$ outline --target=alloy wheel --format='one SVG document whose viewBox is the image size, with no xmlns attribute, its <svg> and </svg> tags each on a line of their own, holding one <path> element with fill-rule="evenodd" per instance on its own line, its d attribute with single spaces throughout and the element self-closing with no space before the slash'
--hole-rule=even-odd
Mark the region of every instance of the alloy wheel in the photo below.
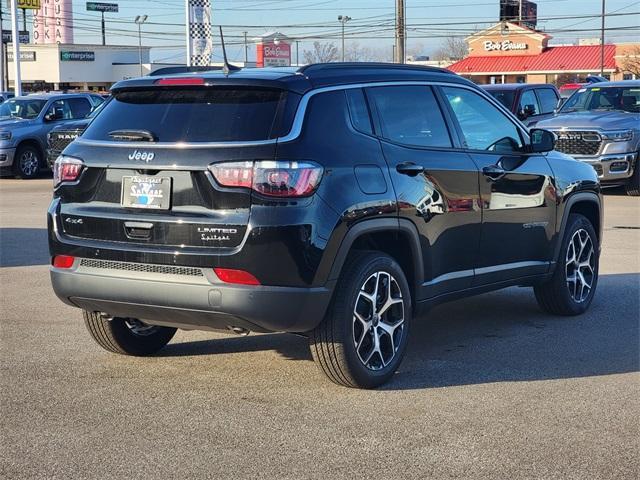
<svg viewBox="0 0 640 480">
<path fill-rule="evenodd" d="M 595 252 L 592 240 L 588 232 L 584 229 L 579 229 L 573 235 L 568 245 L 566 260 L 566 281 L 570 296 L 576 303 L 582 303 L 588 298 L 595 280 Z"/>
<path fill-rule="evenodd" d="M 30 150 L 26 150 L 21 154 L 19 161 L 20 170 L 24 175 L 29 177 L 34 176 L 38 172 L 39 168 L 39 161 L 35 153 Z"/>
<path fill-rule="evenodd" d="M 373 274 L 365 281 L 360 290 L 357 297 L 353 314 L 353 339 L 357 354 L 363 365 L 370 370 L 380 370 L 387 366 L 395 357 L 404 334 L 405 309 L 404 302 L 399 284 L 393 276 L 387 272 L 380 271 Z"/>
</svg>

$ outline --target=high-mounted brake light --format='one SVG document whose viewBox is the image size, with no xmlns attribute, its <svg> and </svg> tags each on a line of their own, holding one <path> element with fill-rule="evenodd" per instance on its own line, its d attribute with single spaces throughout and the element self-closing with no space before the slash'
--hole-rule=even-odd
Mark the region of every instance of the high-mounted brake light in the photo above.
<svg viewBox="0 0 640 480">
<path fill-rule="evenodd" d="M 62 183 L 69 182 L 73 182 L 78 179 L 84 168 L 84 164 L 82 160 L 76 158 L 64 156 L 59 156 L 54 163 L 53 174 L 53 182 L 55 187 Z"/>
<path fill-rule="evenodd" d="M 64 255 L 58 255 L 53 257 L 52 262 L 53 267 L 61 269 L 68 269 L 72 268 L 76 257 Z"/>
<path fill-rule="evenodd" d="M 319 165 L 311 162 L 279 161 L 257 161 L 255 162 L 223 162 L 210 165 L 209 169 L 218 183 L 224 187 L 237 187 L 250 188 L 263 195 L 271 197 L 287 198 L 304 197 L 312 195 L 318 187 L 322 178 L 323 170 Z"/>
<path fill-rule="evenodd" d="M 260 282 L 251 273 L 241 270 L 230 269 L 220 268 L 214 268 L 214 271 L 220 280 L 226 283 L 246 285 L 260 285 Z"/>
<path fill-rule="evenodd" d="M 192 86 L 205 85 L 205 81 L 204 78 L 196 77 L 182 77 L 178 78 L 163 78 L 156 81 L 155 84 L 161 86 Z"/>
</svg>

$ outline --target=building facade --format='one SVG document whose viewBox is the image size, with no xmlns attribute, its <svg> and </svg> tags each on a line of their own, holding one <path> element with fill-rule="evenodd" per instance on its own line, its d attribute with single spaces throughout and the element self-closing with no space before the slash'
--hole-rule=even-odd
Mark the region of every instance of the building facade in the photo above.
<svg viewBox="0 0 640 480">
<path fill-rule="evenodd" d="M 138 46 L 107 46 L 87 44 L 57 44 L 23 44 L 20 49 L 22 83 L 24 91 L 73 90 L 106 90 L 114 83 L 121 80 L 148 74 L 160 66 L 150 63 L 150 47 L 143 47 L 140 51 Z M 11 45 L 8 45 L 8 70 L 9 86 L 13 89 L 13 55 Z M 142 70 L 140 66 L 140 52 L 142 56 Z"/>
<path fill-rule="evenodd" d="M 449 69 L 479 84 L 500 83 L 546 83 L 559 84 L 582 81 L 587 75 L 600 75 L 602 50 L 600 44 L 560 45 L 548 45 L 552 37 L 546 33 L 508 22 L 502 22 L 466 38 L 470 52 L 467 57 L 451 65 Z M 640 42 L 627 44 L 604 44 L 604 76 L 612 80 L 632 79 L 635 75 L 625 71 L 625 59 L 640 50 Z"/>
</svg>

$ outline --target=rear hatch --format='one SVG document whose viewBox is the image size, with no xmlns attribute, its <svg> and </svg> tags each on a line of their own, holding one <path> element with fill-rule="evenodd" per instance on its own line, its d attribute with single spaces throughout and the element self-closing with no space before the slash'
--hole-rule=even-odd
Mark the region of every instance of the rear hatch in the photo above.
<svg viewBox="0 0 640 480">
<path fill-rule="evenodd" d="M 80 159 L 84 164 L 78 180 L 60 184 L 55 193 L 60 199 L 59 233 L 69 240 L 98 245 L 154 246 L 169 249 L 234 249 L 242 243 L 250 220 L 251 189 L 223 188 L 212 175 L 210 166 L 222 162 L 251 162 L 275 159 L 275 139 L 290 130 L 300 95 L 277 88 L 249 86 L 168 85 L 116 90 L 112 99 L 79 139 L 64 151 L 65 158 Z"/>
</svg>

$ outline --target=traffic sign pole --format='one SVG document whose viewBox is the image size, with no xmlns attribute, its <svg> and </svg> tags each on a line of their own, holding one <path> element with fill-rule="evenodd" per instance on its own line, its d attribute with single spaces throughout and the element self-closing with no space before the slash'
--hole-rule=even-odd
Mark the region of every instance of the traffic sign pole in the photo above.
<svg viewBox="0 0 640 480">
<path fill-rule="evenodd" d="M 12 41 L 14 60 L 13 64 L 14 68 L 14 86 L 15 96 L 17 97 L 22 95 L 21 75 L 20 56 L 19 27 L 17 0 L 11 0 L 12 32 Z"/>
<path fill-rule="evenodd" d="M 106 44 L 106 35 L 105 20 L 104 11 L 102 11 L 101 13 L 101 17 L 102 35 L 102 45 L 105 46 Z"/>
</svg>

